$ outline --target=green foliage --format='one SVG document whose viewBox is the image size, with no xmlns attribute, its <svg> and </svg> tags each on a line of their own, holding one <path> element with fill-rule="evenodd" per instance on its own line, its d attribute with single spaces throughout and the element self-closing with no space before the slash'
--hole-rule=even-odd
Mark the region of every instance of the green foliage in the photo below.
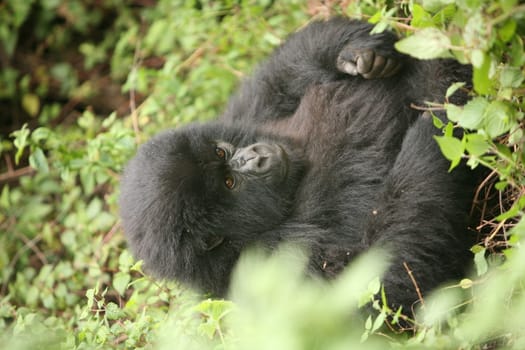
<svg viewBox="0 0 525 350">
<path fill-rule="evenodd" d="M 419 59 L 450 58 L 449 47 L 450 49 L 451 43 L 449 37 L 436 28 L 429 27 L 425 27 L 412 35 L 396 43 L 395 46 L 398 51 L 408 54 Z"/>
<path fill-rule="evenodd" d="M 431 1 L 412 5 L 412 20 L 409 27 L 402 26 L 413 34 L 398 42 L 395 46 L 402 52 L 421 58 L 454 57 L 462 62 L 473 64 L 473 88 L 476 95 L 464 106 L 458 106 L 447 102 L 444 107 L 450 120 L 467 131 L 460 141 L 450 133 L 436 137 L 445 157 L 451 161 L 451 168 L 456 167 L 463 158 L 467 158 L 470 166 L 475 167 L 480 164 L 494 170 L 502 181 L 499 191 L 508 186 L 511 190 L 521 194 L 507 199 L 511 203 L 505 203 L 504 208 L 514 208 L 511 217 L 520 216 L 523 212 L 522 200 L 525 169 L 524 162 L 524 102 L 523 98 L 525 54 L 523 49 L 525 6 L 514 1 L 480 2 L 459 2 L 454 5 L 447 1 Z M 447 94 L 448 98 L 460 86 L 455 86 Z"/>
<path fill-rule="evenodd" d="M 488 342 L 515 349 L 525 348 L 525 332 L 521 318 L 525 311 L 525 254 L 522 247 L 525 234 L 524 66 L 525 6 L 514 0 L 482 1 L 344 1 L 307 8 L 319 16 L 329 11 L 371 20 L 377 32 L 390 27 L 406 37 L 397 44 L 399 50 L 419 58 L 453 57 L 473 66 L 472 100 L 462 107 L 447 100 L 457 91 L 471 88 L 463 83 L 450 86 L 443 106 L 432 104 L 429 109 L 446 109 L 450 122 L 445 124 L 435 117 L 434 124 L 444 132 L 435 138 L 452 168 L 465 159 L 471 167 L 486 166 L 494 172 L 483 185 L 494 184 L 501 201 L 495 210 L 487 210 L 479 227 L 491 231 L 473 249 L 473 276 L 425 296 L 415 320 L 407 319 L 405 310 L 389 310 L 378 278 L 384 268 L 376 251 L 358 261 L 332 284 L 302 277 L 305 252 L 286 246 L 270 257 L 258 251 L 245 256 L 237 269 L 231 300 L 212 300 L 189 291 L 175 283 L 159 282 L 145 275 L 125 247 L 118 219 L 118 176 L 138 144 L 160 130 L 198 120 L 207 120 L 219 114 L 232 90 L 244 76 L 289 33 L 307 22 L 306 5 L 301 1 L 176 1 L 6 0 L 0 6 L 0 107 L 9 106 L 7 117 L 25 122 L 0 137 L 0 149 L 7 164 L 2 170 L 0 198 L 0 349 L 77 349 L 96 348 L 151 349 L 164 348 L 203 349 L 262 348 L 303 349 L 446 348 L 483 349 Z M 94 99 L 106 85 L 116 84 L 130 110 L 102 113 Z M 31 56 L 30 70 L 17 59 Z M 460 139 L 453 132 L 457 126 L 467 129 Z M 413 328 L 400 334 L 401 325 Z"/>
</svg>

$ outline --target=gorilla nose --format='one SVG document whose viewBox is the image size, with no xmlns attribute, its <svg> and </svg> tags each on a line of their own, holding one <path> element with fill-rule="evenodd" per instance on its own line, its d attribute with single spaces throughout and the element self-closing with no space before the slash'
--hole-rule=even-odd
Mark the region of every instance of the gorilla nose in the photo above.
<svg viewBox="0 0 525 350">
<path fill-rule="evenodd" d="M 267 166 L 268 162 L 267 163 L 268 157 L 258 156 L 257 156 L 247 160 L 245 166 L 249 167 L 249 171 L 250 170 L 257 172 L 264 172 L 268 170 L 270 168 Z"/>
<path fill-rule="evenodd" d="M 238 163 L 241 169 L 241 170 L 255 172 L 259 173 L 260 172 L 264 172 L 269 169 L 268 164 L 269 164 L 268 160 L 268 156 L 265 156 L 257 154 L 252 154 L 245 157 L 239 158 Z"/>
<path fill-rule="evenodd" d="M 262 173 L 269 171 L 272 167 L 272 160 L 276 155 L 276 151 L 269 145 L 262 143 L 257 143 L 241 149 L 238 149 L 230 163 L 234 169 L 241 172 Z"/>
</svg>

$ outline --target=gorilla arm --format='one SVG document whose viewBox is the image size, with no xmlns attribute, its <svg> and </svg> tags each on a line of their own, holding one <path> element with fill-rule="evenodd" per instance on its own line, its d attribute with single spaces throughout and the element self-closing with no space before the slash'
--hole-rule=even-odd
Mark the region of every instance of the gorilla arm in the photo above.
<svg viewBox="0 0 525 350">
<path fill-rule="evenodd" d="M 390 76 L 396 73 L 400 66 L 400 62 L 403 56 L 395 51 L 393 45 L 397 39 L 395 35 L 389 32 L 373 35 L 369 35 L 372 25 L 359 21 L 355 21 L 343 18 L 334 18 L 326 22 L 314 22 L 292 36 L 263 64 L 257 69 L 254 75 L 242 84 L 238 92 L 233 96 L 222 118 L 223 121 L 232 122 L 259 122 L 286 117 L 294 113 L 308 88 L 314 85 L 349 78 L 349 75 L 360 75 L 365 78 L 381 78 Z"/>
</svg>

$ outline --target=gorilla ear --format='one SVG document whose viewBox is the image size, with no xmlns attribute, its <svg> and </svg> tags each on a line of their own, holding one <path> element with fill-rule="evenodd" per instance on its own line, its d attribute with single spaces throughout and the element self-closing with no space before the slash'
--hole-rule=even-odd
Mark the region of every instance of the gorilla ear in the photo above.
<svg viewBox="0 0 525 350">
<path fill-rule="evenodd" d="M 220 245 L 224 240 L 224 237 L 220 236 L 212 235 L 214 236 L 209 236 L 205 238 L 204 239 L 205 249 L 206 251 L 210 251 L 214 249 Z"/>
</svg>

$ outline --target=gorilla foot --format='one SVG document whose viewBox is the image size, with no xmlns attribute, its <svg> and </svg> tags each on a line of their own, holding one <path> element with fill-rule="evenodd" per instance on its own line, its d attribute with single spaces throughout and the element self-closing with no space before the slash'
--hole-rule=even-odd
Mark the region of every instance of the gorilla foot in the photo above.
<svg viewBox="0 0 525 350">
<path fill-rule="evenodd" d="M 353 76 L 360 75 L 366 79 L 383 78 L 392 76 L 401 68 L 402 64 L 398 59 L 391 57 L 385 57 L 380 55 L 373 50 L 368 48 L 364 49 L 359 49 L 347 44 L 340 53 L 337 59 L 337 68 L 343 72 Z"/>
</svg>

